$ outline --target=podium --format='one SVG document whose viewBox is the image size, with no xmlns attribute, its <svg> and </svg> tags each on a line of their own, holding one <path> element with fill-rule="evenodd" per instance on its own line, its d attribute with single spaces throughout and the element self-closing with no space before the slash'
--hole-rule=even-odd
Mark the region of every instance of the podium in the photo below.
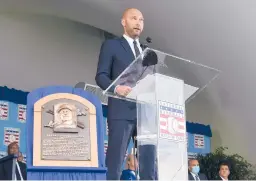
<svg viewBox="0 0 256 181">
<path fill-rule="evenodd" d="M 155 172 L 155 180 L 188 180 L 188 175 L 187 141 L 186 136 L 186 113 L 185 108 L 186 104 L 192 100 L 218 76 L 220 72 L 219 70 L 212 68 L 172 55 L 153 49 L 147 48 L 135 59 L 103 93 L 108 96 L 133 102 L 137 105 L 137 153 L 139 164 L 138 173 L 142 172 L 146 169 Z M 132 91 L 126 96 L 120 96 L 112 91 L 118 85 L 125 85 L 131 87 Z M 139 177 L 142 179 L 149 179 L 147 178 L 142 178 L 140 173 Z M 153 162 L 154 167 L 150 166 Z M 152 151 L 153 147 L 153 153 L 147 153 Z"/>
</svg>

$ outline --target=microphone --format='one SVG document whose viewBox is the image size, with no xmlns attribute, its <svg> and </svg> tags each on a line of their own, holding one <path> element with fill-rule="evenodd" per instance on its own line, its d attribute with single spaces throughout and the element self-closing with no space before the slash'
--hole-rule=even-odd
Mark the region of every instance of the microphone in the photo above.
<svg viewBox="0 0 256 181">
<path fill-rule="evenodd" d="M 152 39 L 149 37 L 146 38 L 147 43 L 152 43 Z"/>
<path fill-rule="evenodd" d="M 156 53 L 152 50 L 147 50 L 142 62 L 143 67 L 147 67 L 149 66 L 156 65 L 158 62 L 158 57 Z M 152 43 L 152 39 L 149 37 L 146 38 L 147 43 Z M 148 48 L 147 44 L 143 45 L 144 46 L 144 48 Z"/>
<path fill-rule="evenodd" d="M 143 67 L 147 67 L 149 66 L 156 65 L 158 62 L 158 57 L 156 53 L 152 50 L 148 50 L 146 53 L 146 54 L 143 59 L 142 63 Z"/>
<path fill-rule="evenodd" d="M 158 62 L 158 57 L 156 53 L 152 50 L 148 49 L 149 50 L 145 51 L 145 54 L 142 59 L 142 67 L 144 67 L 144 69 L 141 73 L 139 77 L 138 75 L 137 81 L 140 80 L 144 73 L 148 68 L 150 66 L 154 65 L 153 71 L 154 73 L 156 68 L 155 66 Z M 148 45 L 146 44 L 141 44 L 141 48 L 144 49 L 148 48 Z M 152 43 L 152 39 L 149 37 L 146 38 L 147 43 Z"/>
<path fill-rule="evenodd" d="M 142 49 L 144 49 L 148 48 L 148 44 L 142 44 L 140 45 Z M 149 37 L 147 37 L 146 40 L 147 43 L 152 43 L 152 39 Z"/>
</svg>

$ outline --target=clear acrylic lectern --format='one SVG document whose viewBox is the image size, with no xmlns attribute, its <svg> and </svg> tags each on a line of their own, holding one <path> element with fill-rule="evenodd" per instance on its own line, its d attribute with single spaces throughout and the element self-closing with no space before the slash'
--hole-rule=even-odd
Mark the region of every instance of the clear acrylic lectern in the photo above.
<svg viewBox="0 0 256 181">
<path fill-rule="evenodd" d="M 186 180 L 188 179 L 186 126 L 185 105 L 188 102 L 204 89 L 212 81 L 218 76 L 219 71 L 215 69 L 206 66 L 200 65 L 188 60 L 152 49 L 146 48 L 141 55 L 134 60 L 109 87 L 103 93 L 108 96 L 135 102 L 137 103 L 137 153 L 138 157 L 146 151 L 141 152 L 141 148 L 146 145 L 150 145 L 155 147 L 156 157 L 147 158 L 153 160 L 156 164 L 156 173 L 158 173 L 156 179 L 161 180 Z M 126 85 L 132 87 L 132 91 L 125 97 L 117 95 L 111 89 L 117 85 Z M 141 163 L 139 159 L 139 170 L 148 166 Z"/>
</svg>

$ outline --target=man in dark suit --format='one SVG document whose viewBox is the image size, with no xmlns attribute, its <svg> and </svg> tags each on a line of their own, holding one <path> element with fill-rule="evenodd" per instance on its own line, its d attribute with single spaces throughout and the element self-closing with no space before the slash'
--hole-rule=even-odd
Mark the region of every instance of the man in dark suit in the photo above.
<svg viewBox="0 0 256 181">
<path fill-rule="evenodd" d="M 21 161 L 23 160 L 20 160 L 20 154 L 22 155 L 21 151 L 20 153 L 19 151 L 19 147 L 17 142 L 13 142 L 8 145 L 8 151 L 7 149 L 8 156 L 6 157 L 14 158 L 15 156 L 18 157 L 16 162 L 15 173 L 16 180 L 27 180 L 27 177 L 26 164 Z M 0 180 L 12 180 L 12 173 L 13 163 L 13 159 L 7 159 L 7 161 L 3 162 L 0 166 Z"/>
<path fill-rule="evenodd" d="M 205 174 L 201 173 L 200 172 L 200 168 L 199 163 L 197 159 L 190 159 L 188 162 L 188 180 L 200 181 L 201 180 L 208 180 Z"/>
<path fill-rule="evenodd" d="M 125 32 L 121 38 L 106 40 L 103 44 L 100 52 L 97 73 L 95 78 L 98 86 L 105 90 L 109 87 L 114 80 L 130 65 L 135 58 L 139 56 L 142 50 L 139 40 L 139 38 L 144 26 L 144 21 L 142 13 L 139 10 L 132 8 L 125 10 L 121 22 Z M 107 176 L 107 180 L 120 180 L 121 168 L 129 142 L 132 136 L 134 136 L 136 131 L 136 104 L 122 100 L 113 98 L 109 98 L 108 103 L 108 123 L 109 133 L 108 148 L 106 156 L 106 164 L 108 169 Z M 155 164 L 155 156 L 153 148 L 148 146 L 153 149 L 147 149 L 148 155 L 143 154 L 145 159 L 139 159 L 139 163 L 142 162 L 148 161 L 147 168 L 140 168 L 140 178 L 146 180 L 151 180 L 155 179 L 155 171 L 153 168 Z M 125 80 L 123 84 L 113 86 L 108 90 L 121 96 L 127 96 L 131 90 L 131 84 L 125 84 Z M 153 158 L 150 162 L 148 158 Z"/>
<path fill-rule="evenodd" d="M 10 158 L 0 164 L 0 180 L 12 180 L 12 173 L 13 163 L 17 163 L 16 164 L 15 174 L 16 180 L 27 180 L 26 165 L 26 164 L 17 160 L 17 162 L 13 162 L 13 159 Z M 7 158 L 8 156 L 10 157 L 12 155 L 8 155 Z"/>
</svg>

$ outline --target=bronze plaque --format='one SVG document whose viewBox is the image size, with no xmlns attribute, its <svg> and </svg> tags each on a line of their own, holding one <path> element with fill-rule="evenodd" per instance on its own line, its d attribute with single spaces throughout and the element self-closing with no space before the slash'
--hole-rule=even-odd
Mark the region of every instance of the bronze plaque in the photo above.
<svg viewBox="0 0 256 181">
<path fill-rule="evenodd" d="M 63 166 L 86 167 L 98 167 L 97 131 L 96 126 L 96 110 L 94 105 L 87 100 L 77 95 L 65 93 L 60 93 L 58 94 L 53 94 L 45 97 L 36 102 L 34 106 L 34 139 L 33 166 Z"/>
<path fill-rule="evenodd" d="M 42 145 L 41 149 L 42 155 L 42 159 L 47 160 L 90 160 L 90 133 L 89 116 L 88 107 L 87 107 L 79 102 L 73 100 L 59 99 L 50 101 L 43 105 L 42 118 Z"/>
</svg>

